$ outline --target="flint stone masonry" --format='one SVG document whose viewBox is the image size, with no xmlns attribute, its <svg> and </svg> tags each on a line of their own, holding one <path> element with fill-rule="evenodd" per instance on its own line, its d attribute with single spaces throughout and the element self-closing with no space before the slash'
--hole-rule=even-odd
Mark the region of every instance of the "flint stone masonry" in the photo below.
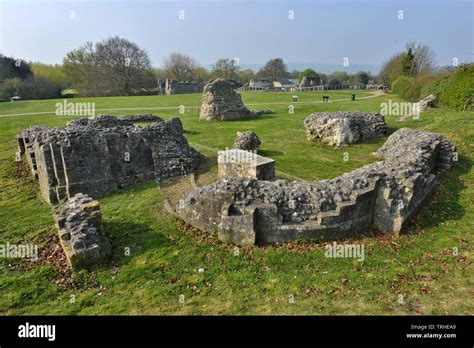
<svg viewBox="0 0 474 348">
<path fill-rule="evenodd" d="M 251 131 L 246 131 L 244 132 L 237 132 L 237 133 L 234 144 L 234 148 L 249 151 L 258 151 L 261 144 L 261 142 L 255 132 Z"/>
<path fill-rule="evenodd" d="M 225 177 L 208 186 L 194 190 L 180 201 L 176 209 L 177 214 L 188 223 L 202 230 L 216 231 L 220 240 L 241 244 L 268 243 L 283 242 L 298 239 L 335 240 L 358 235 L 368 228 L 375 228 L 391 233 L 399 233 L 435 190 L 440 170 L 450 170 L 453 165 L 455 146 L 440 134 L 419 131 L 403 128 L 392 134 L 376 154 L 383 160 L 349 172 L 333 179 L 309 182 L 280 180 L 272 181 L 259 180 L 242 177 Z"/>
<path fill-rule="evenodd" d="M 251 118 L 266 114 L 272 113 L 271 110 L 250 111 L 243 103 L 241 99 L 241 95 L 235 92 L 232 84 L 230 81 L 223 79 L 216 79 L 211 81 L 204 86 L 202 97 L 202 103 L 200 111 L 200 119 L 209 121 L 213 120 L 217 121 L 228 120 L 233 120 Z"/>
<path fill-rule="evenodd" d="M 189 145 L 183 134 L 182 122 L 176 117 L 168 121 L 155 122 L 143 127 L 134 126 L 133 122 L 144 119 L 143 117 L 123 119 L 108 115 L 102 115 L 92 119 L 85 118 L 72 121 L 63 127 L 32 127 L 18 133 L 19 150 L 21 154 L 26 154 L 33 173 L 37 179 L 44 199 L 51 204 L 71 197 L 78 193 L 85 193 L 97 198 L 115 192 L 120 188 L 151 179 L 159 180 L 189 174 L 195 170 L 203 156 Z"/>
<path fill-rule="evenodd" d="M 75 269 L 86 268 L 95 264 L 107 258 L 110 254 L 111 248 L 110 244 L 103 231 L 102 216 L 99 203 L 86 195 L 79 193 L 68 200 L 63 206 L 57 207 L 52 211 L 59 234 L 61 244 L 67 257 L 69 265 Z"/>
<path fill-rule="evenodd" d="M 257 155 L 256 152 L 251 152 L 238 149 L 230 149 L 232 150 L 219 151 L 218 156 L 218 174 L 219 178 L 230 177 L 246 177 L 261 180 L 273 180 L 275 175 L 275 160 Z"/>
<path fill-rule="evenodd" d="M 384 116 L 378 113 L 358 112 L 318 112 L 312 114 L 305 119 L 304 124 L 308 140 L 314 140 L 318 139 L 325 144 L 336 146 L 343 146 L 383 136 L 387 134 L 387 125 L 385 122 Z"/>
</svg>

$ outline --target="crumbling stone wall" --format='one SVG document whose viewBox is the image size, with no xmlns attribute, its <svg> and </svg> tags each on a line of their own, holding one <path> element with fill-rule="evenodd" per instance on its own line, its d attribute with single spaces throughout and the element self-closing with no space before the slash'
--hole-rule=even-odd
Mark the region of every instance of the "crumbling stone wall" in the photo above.
<svg viewBox="0 0 474 348">
<path fill-rule="evenodd" d="M 162 90 L 161 94 L 171 95 L 176 94 L 184 94 L 197 93 L 201 93 L 203 90 L 204 83 L 200 82 L 182 81 L 172 80 L 168 79 L 160 84 Z"/>
<path fill-rule="evenodd" d="M 92 119 L 83 118 L 69 122 L 65 127 L 34 127 L 21 131 L 18 136 L 20 153 L 27 153 L 33 174 L 37 177 L 43 198 L 50 204 L 72 197 L 77 193 L 85 193 L 97 198 L 114 192 L 121 188 L 139 182 L 152 179 L 159 180 L 188 174 L 196 169 L 203 156 L 194 149 L 189 146 L 183 132 L 181 121 L 177 117 L 167 121 L 156 122 L 144 127 L 135 127 L 132 123 L 145 117 L 119 118 L 108 115 L 102 115 Z"/>
<path fill-rule="evenodd" d="M 109 242 L 103 231 L 102 216 L 99 203 L 86 195 L 79 193 L 68 200 L 63 206 L 57 207 L 52 211 L 59 234 L 61 244 L 68 260 L 69 265 L 75 269 L 86 268 L 105 259 L 110 255 L 111 247 Z"/>
<path fill-rule="evenodd" d="M 256 117 L 265 114 L 272 113 L 271 110 L 250 111 L 243 103 L 241 99 L 241 95 L 235 92 L 232 85 L 228 80 L 222 79 L 215 79 L 204 86 L 202 97 L 202 102 L 200 112 L 200 119 L 205 120 L 232 120 Z"/>
<path fill-rule="evenodd" d="M 305 119 L 304 124 L 308 140 L 312 140 L 319 139 L 320 141 L 329 145 L 340 146 L 344 146 L 366 140 L 384 136 L 387 132 L 387 125 L 385 122 L 384 116 L 378 113 L 360 112 L 343 112 L 321 112 L 313 113 Z"/>
<path fill-rule="evenodd" d="M 210 185 L 195 190 L 182 199 L 176 209 L 177 214 L 188 223 L 202 230 L 217 231 L 219 239 L 240 244 L 271 243 L 302 239 L 313 239 L 336 240 L 360 233 L 368 228 L 373 227 L 389 232 L 399 232 L 435 190 L 439 171 L 450 169 L 453 165 L 455 146 L 440 134 L 413 130 L 404 128 L 391 135 L 377 153 L 383 160 L 360 168 L 333 179 L 310 182 L 281 180 L 268 181 L 239 177 L 230 177 L 222 178 Z"/>
</svg>

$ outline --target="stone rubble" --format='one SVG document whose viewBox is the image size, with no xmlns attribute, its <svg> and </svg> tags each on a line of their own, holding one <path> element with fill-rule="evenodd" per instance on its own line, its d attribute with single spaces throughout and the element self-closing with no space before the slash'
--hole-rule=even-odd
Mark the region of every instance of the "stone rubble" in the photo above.
<svg viewBox="0 0 474 348">
<path fill-rule="evenodd" d="M 376 154 L 383 160 L 349 172 L 333 179 L 310 182 L 281 180 L 271 181 L 231 177 L 222 178 L 210 185 L 194 190 L 181 200 L 176 209 L 177 214 L 185 221 L 202 230 L 217 231 L 220 240 L 241 244 L 270 243 L 301 239 L 315 239 L 334 240 L 360 233 L 369 228 L 374 227 L 388 232 L 399 233 L 435 189 L 439 170 L 448 170 L 453 166 L 455 146 L 440 134 L 412 130 L 405 127 L 392 134 Z"/>
<path fill-rule="evenodd" d="M 87 268 L 105 259 L 110 255 L 111 245 L 103 231 L 102 216 L 99 203 L 86 195 L 79 193 L 71 198 L 62 206 L 57 207 L 52 211 L 59 234 L 61 244 L 66 255 L 70 266 L 75 269 Z"/>
<path fill-rule="evenodd" d="M 314 140 L 318 139 L 323 143 L 334 146 L 343 146 L 383 136 L 387 134 L 387 125 L 385 122 L 384 116 L 378 113 L 360 112 L 340 112 L 317 112 L 312 114 L 305 119 L 304 124 L 308 140 Z"/>
<path fill-rule="evenodd" d="M 420 112 L 426 111 L 427 107 L 432 106 L 434 101 L 437 99 L 435 95 L 429 95 L 427 96 L 418 102 L 419 113 Z"/>
<path fill-rule="evenodd" d="M 234 148 L 249 151 L 258 151 L 261 144 L 261 142 L 256 133 L 252 131 L 246 131 L 244 132 L 237 132 L 237 133 L 234 144 Z"/>
</svg>

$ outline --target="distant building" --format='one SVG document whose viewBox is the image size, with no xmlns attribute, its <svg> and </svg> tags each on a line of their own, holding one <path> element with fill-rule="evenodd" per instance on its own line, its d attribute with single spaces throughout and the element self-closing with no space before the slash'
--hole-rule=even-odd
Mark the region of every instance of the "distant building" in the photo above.
<svg viewBox="0 0 474 348">
<path fill-rule="evenodd" d="M 300 83 L 299 87 L 307 87 L 322 86 L 323 84 L 322 80 L 320 77 L 314 76 L 304 76 L 301 82 Z"/>
<path fill-rule="evenodd" d="M 259 79 L 252 79 L 249 81 L 249 85 L 250 89 L 272 89 L 274 85 L 273 86 L 273 82 L 271 79 L 267 79 L 261 78 Z"/>
<path fill-rule="evenodd" d="M 381 84 L 376 84 L 375 80 L 369 80 L 366 86 L 366 89 L 370 89 L 368 90 L 375 89 L 380 89 L 384 86 Z"/>
</svg>

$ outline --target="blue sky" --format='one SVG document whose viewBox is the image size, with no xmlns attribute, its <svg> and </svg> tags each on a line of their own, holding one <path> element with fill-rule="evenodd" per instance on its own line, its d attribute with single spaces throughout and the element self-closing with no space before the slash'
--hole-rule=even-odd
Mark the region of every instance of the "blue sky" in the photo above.
<svg viewBox="0 0 474 348">
<path fill-rule="evenodd" d="M 19 1 L 0 0 L 0 53 L 46 63 L 60 63 L 67 52 L 78 47 L 86 41 L 95 41 L 116 35 L 132 40 L 147 51 L 155 66 L 159 66 L 164 56 L 173 51 L 185 52 L 193 56 L 203 65 L 211 64 L 220 57 L 238 57 L 242 65 L 261 64 L 274 57 L 281 57 L 288 63 L 327 63 L 342 66 L 343 57 L 349 58 L 349 64 L 380 65 L 395 52 L 402 50 L 407 42 L 415 41 L 427 44 L 434 49 L 439 65 L 449 65 L 455 56 L 460 62 L 474 61 L 473 25 L 474 7 L 472 0 L 368 0 L 286 1 L 248 0 L 127 1 Z M 289 10 L 294 11 L 294 19 L 289 19 Z M 403 19 L 398 19 L 399 10 L 403 10 Z M 184 19 L 179 18 L 180 10 L 184 10 Z M 72 10 L 76 19 L 70 19 Z"/>
</svg>

